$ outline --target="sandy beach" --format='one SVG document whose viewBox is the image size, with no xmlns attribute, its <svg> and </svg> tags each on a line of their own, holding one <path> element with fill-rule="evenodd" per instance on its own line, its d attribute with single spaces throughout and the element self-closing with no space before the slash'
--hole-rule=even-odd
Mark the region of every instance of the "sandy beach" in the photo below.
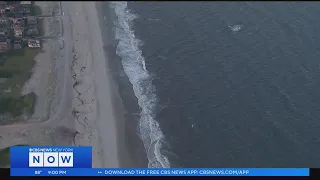
<svg viewBox="0 0 320 180">
<path fill-rule="evenodd" d="M 111 75 L 107 57 L 104 50 L 104 44 L 102 40 L 106 36 L 102 36 L 100 26 L 101 20 L 98 16 L 95 2 L 82 2 L 80 3 L 71 3 L 69 12 L 72 24 L 72 34 L 74 45 L 73 52 L 76 56 L 73 65 L 73 70 L 76 75 L 74 79 L 78 84 L 74 86 L 75 92 L 74 96 L 80 97 L 73 103 L 78 112 L 86 112 L 84 113 L 78 113 L 76 124 L 77 129 L 80 134 L 76 145 L 89 145 L 93 147 L 93 167 L 132 167 L 141 166 L 134 162 L 130 156 L 126 135 L 124 113 L 124 109 L 121 103 L 121 99 L 118 93 L 116 84 L 113 80 Z M 81 124 L 85 124 L 83 127 Z"/>
<path fill-rule="evenodd" d="M 79 133 L 76 139 L 76 145 L 88 145 L 93 147 L 93 167 L 121 167 L 118 158 L 118 140 L 111 96 L 111 84 L 107 75 L 106 66 L 106 60 L 104 55 L 100 29 L 96 10 L 94 2 L 79 2 L 77 3 L 71 2 L 67 5 L 69 9 L 66 15 L 70 16 L 72 27 L 72 33 L 73 48 L 72 52 L 73 54 L 72 71 L 74 74 L 73 78 L 75 82 L 73 86 L 75 98 L 73 102 L 73 107 L 76 128 Z"/>
</svg>

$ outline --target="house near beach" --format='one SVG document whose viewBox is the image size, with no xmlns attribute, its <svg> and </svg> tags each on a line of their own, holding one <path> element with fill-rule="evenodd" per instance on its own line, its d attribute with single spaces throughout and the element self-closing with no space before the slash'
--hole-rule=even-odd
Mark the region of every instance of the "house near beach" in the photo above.
<svg viewBox="0 0 320 180">
<path fill-rule="evenodd" d="M 32 12 L 31 11 L 30 7 L 23 7 L 22 9 L 22 13 L 26 15 L 28 15 Z"/>
<path fill-rule="evenodd" d="M 22 19 L 24 18 L 11 18 L 12 23 L 15 24 L 23 25 L 24 20 Z"/>
<path fill-rule="evenodd" d="M 7 38 L 8 34 L 8 29 L 6 28 L 0 28 L 0 38 Z"/>
<path fill-rule="evenodd" d="M 22 38 L 23 34 L 23 27 L 22 29 L 21 25 L 17 24 L 13 26 L 15 27 L 13 29 L 14 33 L 14 36 L 17 38 Z"/>
<path fill-rule="evenodd" d="M 4 16 L 6 14 L 5 9 L 0 7 L 0 16 Z"/>
<path fill-rule="evenodd" d="M 34 37 L 38 36 L 39 34 L 39 30 L 36 28 L 29 28 L 27 31 L 27 36 Z"/>
<path fill-rule="evenodd" d="M 20 1 L 7 1 L 7 5 L 8 4 L 14 5 L 19 4 Z"/>
<path fill-rule="evenodd" d="M 6 52 L 10 49 L 10 40 L 5 38 L 0 38 L 0 51 L 1 53 Z"/>
<path fill-rule="evenodd" d="M 28 40 L 28 47 L 31 48 L 40 48 L 41 47 L 40 42 L 40 40 Z"/>
<path fill-rule="evenodd" d="M 29 15 L 30 13 L 30 7 L 18 6 L 10 6 L 6 8 L 7 11 L 11 13 L 14 13 L 14 16 L 22 16 Z"/>
<path fill-rule="evenodd" d="M 22 43 L 23 45 L 22 40 L 17 39 L 15 40 L 14 40 L 13 44 L 13 48 L 16 50 L 22 49 Z"/>
<path fill-rule="evenodd" d="M 20 4 L 23 5 L 31 5 L 32 3 L 32 1 L 20 1 Z"/>
<path fill-rule="evenodd" d="M 5 7 L 5 11 L 8 12 L 12 12 L 16 9 L 11 5 L 9 5 Z"/>
<path fill-rule="evenodd" d="M 0 18 L 0 24 L 3 25 L 7 25 L 8 23 L 8 19 L 4 18 Z"/>
</svg>

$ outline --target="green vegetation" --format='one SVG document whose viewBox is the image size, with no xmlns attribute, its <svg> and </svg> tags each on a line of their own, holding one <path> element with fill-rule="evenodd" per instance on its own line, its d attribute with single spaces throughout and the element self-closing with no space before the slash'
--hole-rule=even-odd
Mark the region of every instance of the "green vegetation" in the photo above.
<svg viewBox="0 0 320 180">
<path fill-rule="evenodd" d="M 6 167 L 10 165 L 10 147 L 5 147 L 7 148 L 0 149 L 0 168 Z M 28 146 L 26 145 L 16 145 L 19 146 Z"/>
<path fill-rule="evenodd" d="M 21 96 L 21 89 L 26 81 L 30 78 L 31 74 L 31 70 L 34 65 L 34 61 L 35 57 L 40 50 L 41 49 L 29 49 L 27 48 L 18 52 L 13 52 L 5 53 L 4 56 L 5 61 L 3 65 L 0 66 L 0 78 L 6 78 L 6 80 L 0 83 L 0 114 L 9 113 L 11 116 L 16 117 L 20 116 L 22 113 L 33 114 L 34 104 L 37 96 L 33 93 L 28 94 L 24 96 Z"/>
<path fill-rule="evenodd" d="M 32 92 L 24 96 L 23 97 L 24 107 L 25 113 L 30 114 L 28 115 L 32 115 L 34 112 L 34 107 L 36 100 L 36 96 L 34 92 Z"/>
<path fill-rule="evenodd" d="M 10 78 L 14 75 L 10 72 L 5 70 L 1 70 L 0 73 L 0 78 Z"/>
<path fill-rule="evenodd" d="M 10 147 L 6 147 L 8 148 L 1 149 L 0 152 L 0 167 L 5 167 L 9 165 L 10 163 Z"/>
<path fill-rule="evenodd" d="M 42 15 L 42 11 L 40 7 L 36 5 L 32 5 L 30 8 L 30 14 L 31 16 L 35 16 Z"/>
<path fill-rule="evenodd" d="M 0 98 L 0 114 L 4 114 L 9 112 L 13 117 L 17 117 L 21 115 L 22 115 L 23 112 L 30 114 L 30 115 L 33 114 L 34 110 L 34 104 L 36 96 L 33 92 L 29 94 L 16 98 L 10 97 L 6 97 Z"/>
<path fill-rule="evenodd" d="M 0 101 L 0 114 L 4 114 L 8 112 L 14 117 L 21 115 L 24 107 L 24 103 L 22 99 L 20 98 L 1 98 Z"/>
</svg>

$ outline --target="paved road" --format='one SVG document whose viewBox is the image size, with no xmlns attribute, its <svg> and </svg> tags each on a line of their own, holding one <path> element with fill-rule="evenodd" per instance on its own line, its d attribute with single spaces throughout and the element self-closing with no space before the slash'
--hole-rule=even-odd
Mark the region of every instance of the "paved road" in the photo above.
<svg viewBox="0 0 320 180">
<path fill-rule="evenodd" d="M 62 11 L 64 15 L 60 16 L 62 21 L 63 30 L 63 34 L 60 39 L 64 41 L 65 58 L 64 61 L 64 70 L 60 73 L 63 73 L 63 79 L 60 80 L 59 83 L 63 83 L 60 95 L 58 95 L 60 100 L 60 106 L 58 112 L 51 117 L 45 122 L 39 122 L 25 123 L 0 126 L 0 136 L 11 139 L 10 138 L 5 136 L 10 132 L 10 134 L 14 134 L 14 132 L 18 132 L 22 130 L 36 129 L 40 129 L 46 126 L 47 127 L 53 126 L 60 123 L 64 118 L 66 118 L 71 111 L 72 105 L 72 82 L 70 70 L 72 59 L 72 51 L 73 43 L 72 45 L 71 27 L 72 29 L 70 17 L 68 14 L 68 10 L 71 2 L 61 2 Z M 14 141 L 14 137 L 12 137 L 12 141 Z"/>
</svg>

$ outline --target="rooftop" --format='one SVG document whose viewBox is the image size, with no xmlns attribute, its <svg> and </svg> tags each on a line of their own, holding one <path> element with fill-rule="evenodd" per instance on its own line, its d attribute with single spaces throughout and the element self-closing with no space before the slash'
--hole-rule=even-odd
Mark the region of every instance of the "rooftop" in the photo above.
<svg viewBox="0 0 320 180">
<path fill-rule="evenodd" d="M 8 39 L 4 38 L 0 38 L 0 43 L 8 43 Z"/>
<path fill-rule="evenodd" d="M 23 46 L 19 43 L 15 43 L 14 46 L 15 49 L 21 49 L 22 47 Z"/>
<path fill-rule="evenodd" d="M 33 3 L 30 1 L 20 1 L 20 5 L 21 4 L 29 5 Z"/>
</svg>

